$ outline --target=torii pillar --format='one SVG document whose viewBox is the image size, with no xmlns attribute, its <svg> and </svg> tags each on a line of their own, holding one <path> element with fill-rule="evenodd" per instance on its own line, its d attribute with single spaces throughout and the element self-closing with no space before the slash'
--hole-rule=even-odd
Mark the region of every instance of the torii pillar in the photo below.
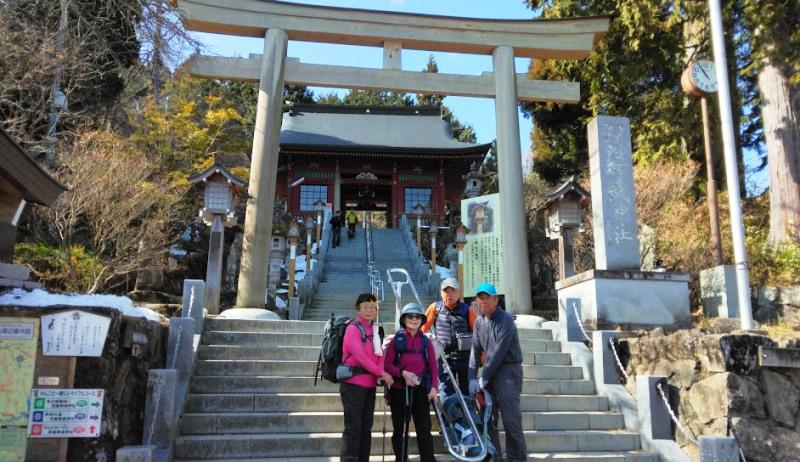
<svg viewBox="0 0 800 462">
<path fill-rule="evenodd" d="M 244 228 L 242 255 L 236 302 L 236 307 L 263 308 L 265 304 L 268 274 L 268 266 L 279 152 L 279 141 L 282 118 L 282 105 L 285 67 L 288 41 L 288 35 L 283 29 L 271 28 L 266 31 L 260 81 L 250 171 L 250 178 Z"/>
<path fill-rule="evenodd" d="M 493 50 L 493 67 L 496 92 L 495 101 L 499 191 L 500 195 L 500 212 L 503 222 L 501 229 L 503 245 L 503 287 L 505 294 L 505 307 L 508 312 L 516 314 L 529 313 L 532 309 L 525 209 L 523 202 L 522 169 L 514 52 L 512 46 L 502 45 Z"/>
</svg>

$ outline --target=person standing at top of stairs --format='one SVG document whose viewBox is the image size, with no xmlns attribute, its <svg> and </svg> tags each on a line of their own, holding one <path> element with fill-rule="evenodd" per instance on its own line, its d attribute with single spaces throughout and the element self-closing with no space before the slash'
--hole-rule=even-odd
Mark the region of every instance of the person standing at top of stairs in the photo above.
<svg viewBox="0 0 800 462">
<path fill-rule="evenodd" d="M 335 248 L 340 245 L 341 229 L 343 225 L 343 221 L 341 216 L 341 212 L 337 210 L 334 215 L 329 222 L 331 226 L 332 247 Z"/>
<path fill-rule="evenodd" d="M 350 209 L 346 216 L 346 221 L 348 229 L 348 238 L 351 239 L 355 236 L 356 226 L 358 222 L 358 218 L 354 210 Z"/>
</svg>

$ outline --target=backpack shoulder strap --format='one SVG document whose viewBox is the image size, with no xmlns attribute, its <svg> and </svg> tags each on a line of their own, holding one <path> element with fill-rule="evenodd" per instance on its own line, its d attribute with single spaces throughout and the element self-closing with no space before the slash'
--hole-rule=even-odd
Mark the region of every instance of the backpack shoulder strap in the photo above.
<svg viewBox="0 0 800 462">
<path fill-rule="evenodd" d="M 429 359 L 429 352 L 428 352 L 430 340 L 424 333 L 420 333 L 421 337 L 421 343 L 422 353 L 425 365 L 427 371 Z"/>
<path fill-rule="evenodd" d="M 434 318 L 433 322 L 433 326 L 436 326 L 437 321 L 442 309 L 443 309 L 444 305 L 443 301 L 442 300 L 438 300 L 435 304 L 436 309 Z"/>
<path fill-rule="evenodd" d="M 365 343 L 367 338 L 366 330 L 364 326 L 356 319 L 350 319 L 352 320 L 348 321 L 348 325 L 352 324 L 356 325 L 359 330 L 361 335 L 361 339 L 362 343 Z"/>
<path fill-rule="evenodd" d="M 393 338 L 393 342 L 395 347 L 395 356 L 393 362 L 393 366 L 399 366 L 401 357 L 403 353 L 407 350 L 407 339 L 404 333 L 405 332 L 401 330 L 396 332 Z"/>
</svg>

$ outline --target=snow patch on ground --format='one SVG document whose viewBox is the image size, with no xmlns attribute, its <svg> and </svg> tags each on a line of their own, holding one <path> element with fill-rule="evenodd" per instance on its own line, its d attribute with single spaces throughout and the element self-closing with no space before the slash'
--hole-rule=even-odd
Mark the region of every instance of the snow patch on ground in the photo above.
<svg viewBox="0 0 800 462">
<path fill-rule="evenodd" d="M 130 298 L 116 295 L 84 294 L 70 294 L 52 293 L 39 289 L 28 291 L 17 288 L 0 295 L 0 306 L 13 306 L 40 307 L 44 309 L 62 306 L 95 307 L 114 309 L 129 317 L 141 317 L 158 322 L 165 319 L 162 315 L 146 307 L 135 306 Z"/>
</svg>

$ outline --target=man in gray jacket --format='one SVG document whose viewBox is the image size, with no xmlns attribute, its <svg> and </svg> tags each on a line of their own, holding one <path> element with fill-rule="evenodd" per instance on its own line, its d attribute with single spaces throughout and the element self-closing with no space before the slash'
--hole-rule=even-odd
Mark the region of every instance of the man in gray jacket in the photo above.
<svg viewBox="0 0 800 462">
<path fill-rule="evenodd" d="M 476 290 L 476 301 L 482 314 L 475 322 L 474 334 L 469 364 L 470 394 L 475 394 L 480 390 L 486 390 L 491 393 L 494 403 L 489 435 L 496 449 L 494 461 L 499 462 L 503 460 L 497 427 L 497 411 L 502 416 L 503 426 L 506 432 L 506 452 L 508 461 L 523 461 L 527 459 L 527 451 L 525 439 L 521 424 L 520 397 L 523 382 L 522 355 L 517 330 L 512 316 L 502 309 L 498 309 L 498 298 L 496 289 L 491 283 L 481 283 Z M 482 357 L 485 359 L 479 376 L 478 371 Z"/>
</svg>

